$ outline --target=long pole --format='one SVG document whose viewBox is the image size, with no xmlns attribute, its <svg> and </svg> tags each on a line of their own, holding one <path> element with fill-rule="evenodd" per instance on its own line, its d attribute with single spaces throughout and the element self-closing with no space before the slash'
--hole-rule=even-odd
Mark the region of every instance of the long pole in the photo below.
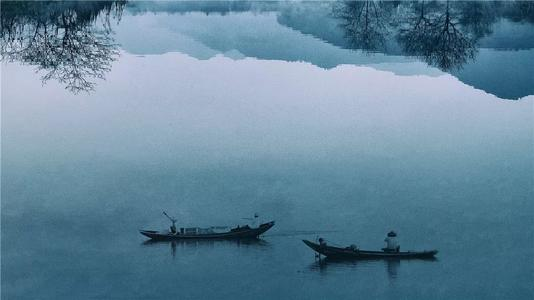
<svg viewBox="0 0 534 300">
<path fill-rule="evenodd" d="M 172 223 L 176 223 L 177 220 L 171 217 L 164 211 L 163 212 L 163 213 L 166 217 L 170 219 Z"/>
</svg>

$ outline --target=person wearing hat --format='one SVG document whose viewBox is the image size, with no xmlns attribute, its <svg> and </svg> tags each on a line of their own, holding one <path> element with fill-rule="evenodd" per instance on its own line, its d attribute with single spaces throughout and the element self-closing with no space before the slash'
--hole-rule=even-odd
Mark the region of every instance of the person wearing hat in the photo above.
<svg viewBox="0 0 534 300">
<path fill-rule="evenodd" d="M 386 247 L 382 249 L 387 252 L 399 252 L 400 250 L 400 246 L 397 241 L 396 237 L 397 235 L 394 231 L 390 231 L 384 241 L 386 242 Z"/>
</svg>

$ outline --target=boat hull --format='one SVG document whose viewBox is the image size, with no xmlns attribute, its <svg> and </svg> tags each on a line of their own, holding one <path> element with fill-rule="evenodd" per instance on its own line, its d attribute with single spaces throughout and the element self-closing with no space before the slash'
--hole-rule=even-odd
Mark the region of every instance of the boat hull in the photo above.
<svg viewBox="0 0 534 300">
<path fill-rule="evenodd" d="M 140 230 L 141 234 L 153 240 L 158 240 L 162 241 L 169 240 L 188 240 L 211 239 L 253 239 L 264 233 L 268 230 L 274 226 L 275 222 L 272 221 L 267 223 L 262 224 L 256 228 L 250 228 L 239 230 L 225 232 L 221 233 L 199 234 L 172 234 L 168 232 L 162 232 L 147 230 Z"/>
<path fill-rule="evenodd" d="M 345 248 L 329 246 L 325 246 L 306 240 L 302 240 L 305 244 L 316 252 L 329 258 L 336 259 L 359 259 L 363 260 L 368 259 L 390 259 L 388 258 L 397 259 L 432 259 L 438 252 L 437 250 L 423 251 L 415 251 L 393 252 L 377 251 L 355 250 L 349 248 Z"/>
</svg>

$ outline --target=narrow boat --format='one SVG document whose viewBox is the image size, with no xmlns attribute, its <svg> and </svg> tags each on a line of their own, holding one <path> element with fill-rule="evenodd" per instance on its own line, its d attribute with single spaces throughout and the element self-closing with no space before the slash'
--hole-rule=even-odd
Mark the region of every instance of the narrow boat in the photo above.
<svg viewBox="0 0 534 300">
<path fill-rule="evenodd" d="M 274 226 L 275 222 L 271 220 L 271 222 L 261 224 L 257 227 L 251 227 L 247 225 L 243 226 L 238 226 L 229 230 L 225 230 L 226 227 L 221 227 L 199 228 L 195 227 L 191 228 L 181 228 L 173 233 L 172 231 L 162 231 L 140 230 L 141 234 L 154 240 L 174 240 L 197 239 L 254 239 L 261 235 Z"/>
<path fill-rule="evenodd" d="M 344 248 L 318 244 L 307 240 L 302 240 L 305 244 L 316 252 L 329 258 L 336 259 L 385 259 L 389 258 L 402 259 L 432 259 L 438 252 L 437 250 L 421 251 L 406 251 L 402 252 L 378 251 L 370 251 L 357 249 L 356 247 L 348 247 Z"/>
</svg>

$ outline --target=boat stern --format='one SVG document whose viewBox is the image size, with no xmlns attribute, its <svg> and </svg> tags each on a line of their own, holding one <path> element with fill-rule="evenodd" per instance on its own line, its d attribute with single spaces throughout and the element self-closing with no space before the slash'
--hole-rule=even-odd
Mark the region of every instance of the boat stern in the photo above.
<svg viewBox="0 0 534 300">
<path fill-rule="evenodd" d="M 271 222 L 264 223 L 258 226 L 258 228 L 256 229 L 257 235 L 256 233 L 256 237 L 264 233 L 275 225 L 275 221 L 269 221 Z"/>
<path fill-rule="evenodd" d="M 140 234 L 141 234 L 152 239 L 153 238 L 156 236 L 157 232 L 158 231 L 146 230 L 139 230 Z"/>
</svg>

